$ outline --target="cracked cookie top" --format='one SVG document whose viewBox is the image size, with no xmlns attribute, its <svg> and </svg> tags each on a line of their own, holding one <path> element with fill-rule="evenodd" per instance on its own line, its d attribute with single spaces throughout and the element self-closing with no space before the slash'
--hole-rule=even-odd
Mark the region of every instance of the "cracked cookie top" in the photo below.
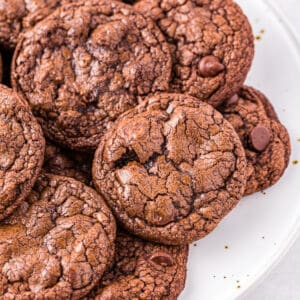
<svg viewBox="0 0 300 300">
<path fill-rule="evenodd" d="M 244 146 L 248 163 L 248 179 L 246 187 L 245 194 L 251 194 L 258 191 L 264 190 L 274 184 L 280 179 L 288 165 L 291 149 L 289 135 L 286 129 L 280 122 L 274 109 L 268 99 L 262 93 L 255 89 L 250 87 L 244 86 L 239 92 L 225 103 L 220 109 L 224 117 L 232 124 L 239 136 Z"/>
<path fill-rule="evenodd" d="M 58 146 L 48 141 L 47 141 L 46 145 L 44 163 L 43 168 L 46 172 L 62 176 L 70 177 L 75 179 L 87 185 L 90 185 L 92 181 L 91 174 L 92 157 L 90 155 L 86 154 L 79 153 L 61 148 Z"/>
<path fill-rule="evenodd" d="M 3 85 L 0 85 L 0 220 L 9 215 L 25 198 L 28 195 L 38 176 L 43 162 L 45 143 L 42 131 L 25 100 L 19 95 Z"/>
<path fill-rule="evenodd" d="M 0 0 L 0 44 L 7 49 L 14 49 L 20 36 L 22 32 L 31 28 L 37 23 L 42 20 L 54 11 L 58 6 L 70 3 L 75 0 Z"/>
<path fill-rule="evenodd" d="M 96 192 L 79 182 L 70 178 L 47 174 L 43 174 L 38 179 L 32 191 L 26 200 L 14 214 L 1 223 L 0 230 L 0 267 L 1 271 L 0 282 L 0 294 L 2 299 L 78 299 L 88 293 L 96 284 L 102 276 L 114 255 L 115 225 L 113 216 L 103 200 Z"/>
<path fill-rule="evenodd" d="M 184 287 L 185 283 L 188 252 L 188 245 L 178 246 L 165 246 L 140 240 L 140 239 L 122 231 L 117 233 L 116 246 L 116 253 L 114 263 L 112 269 L 105 273 L 99 284 L 89 296 L 88 299 L 102 300 L 113 299 L 123 300 L 134 299 L 156 299 L 171 300 L 176 299 Z"/>
<path fill-rule="evenodd" d="M 173 91 L 189 94 L 209 103 L 214 106 L 218 106 L 223 101 L 236 93 L 243 83 L 250 68 L 254 53 L 254 41 L 252 31 L 249 22 L 238 5 L 230 0 L 140 0 L 135 5 L 136 10 L 154 19 L 169 41 L 174 60 L 172 87 Z"/>
<path fill-rule="evenodd" d="M 28 101 L 49 139 L 75 150 L 91 150 L 96 148 L 103 133 L 119 115 L 137 104 L 137 96 L 143 96 L 158 91 L 168 90 L 171 71 L 171 58 L 168 45 L 159 29 L 151 20 L 134 11 L 129 5 L 113 1 L 97 1 L 93 0 L 64 6 L 58 9 L 46 19 L 40 22 L 31 30 L 26 32 L 18 44 L 13 61 L 12 81 L 14 88 L 22 93 Z"/>
<path fill-rule="evenodd" d="M 95 154 L 93 165 L 93 177 L 94 185 L 104 197 L 116 216 L 125 228 L 131 232 L 145 239 L 167 244 L 185 244 L 203 237 L 215 228 L 220 221 L 238 202 L 243 195 L 246 178 L 246 163 L 244 150 L 238 137 L 232 126 L 211 106 L 192 97 L 178 94 L 159 94 L 148 98 L 138 106 L 122 115 L 112 128 L 103 137 Z"/>
</svg>

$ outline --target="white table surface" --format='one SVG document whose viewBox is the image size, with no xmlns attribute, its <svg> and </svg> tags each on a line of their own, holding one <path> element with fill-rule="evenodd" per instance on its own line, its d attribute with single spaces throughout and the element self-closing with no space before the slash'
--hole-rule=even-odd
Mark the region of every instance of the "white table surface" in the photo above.
<svg viewBox="0 0 300 300">
<path fill-rule="evenodd" d="M 247 293 L 241 300 L 300 300 L 300 237 L 294 245 L 283 259 L 267 276 L 261 283 Z M 281 12 L 287 16 L 295 32 L 300 40 L 300 0 L 269 0 L 280 6 Z"/>
</svg>

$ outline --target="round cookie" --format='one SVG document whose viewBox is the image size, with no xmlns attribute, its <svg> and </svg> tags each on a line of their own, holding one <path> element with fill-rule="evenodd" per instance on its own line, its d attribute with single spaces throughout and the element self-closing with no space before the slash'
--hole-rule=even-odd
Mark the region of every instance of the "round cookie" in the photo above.
<svg viewBox="0 0 300 300">
<path fill-rule="evenodd" d="M 42 20 L 55 10 L 58 6 L 75 1 L 73 0 L 0 0 L 0 44 L 7 49 L 13 50 L 15 47 L 20 36 L 22 32 L 31 28 L 38 22 Z"/>
<path fill-rule="evenodd" d="M 25 100 L 19 95 L 3 85 L 0 85 L 0 220 L 9 215 L 28 195 L 38 176 L 42 166 L 44 154 L 45 143 L 42 131 Z"/>
<path fill-rule="evenodd" d="M 95 191 L 79 182 L 70 178 L 47 174 L 43 174 L 39 178 L 27 199 L 14 214 L 5 220 L 0 227 L 0 263 L 1 273 L 0 280 L 1 286 L 0 291 L 1 299 L 77 299 L 89 293 L 103 275 L 114 254 L 114 245 L 116 228 L 113 216 L 103 200 Z"/>
<path fill-rule="evenodd" d="M 140 0 L 135 5 L 136 10 L 154 19 L 169 41 L 174 60 L 172 87 L 173 91 L 192 95 L 216 107 L 224 100 L 232 96 L 242 85 L 250 68 L 254 53 L 254 40 L 250 24 L 239 6 L 231 0 L 182 0 L 178 1 L 170 0 Z"/>
<path fill-rule="evenodd" d="M 177 94 L 158 94 L 148 98 L 138 106 L 124 114 L 102 138 L 94 157 L 92 174 L 94 185 L 105 198 L 117 218 L 127 230 L 144 239 L 167 244 L 176 245 L 189 243 L 205 236 L 216 227 L 223 217 L 233 209 L 243 195 L 246 181 L 246 162 L 244 150 L 236 133 L 230 124 L 213 107 L 190 96 Z"/>
<path fill-rule="evenodd" d="M 251 87 L 244 86 L 237 94 L 220 108 L 221 113 L 233 126 L 237 132 L 244 146 L 248 163 L 248 179 L 245 192 L 248 195 L 265 189 L 276 183 L 280 179 L 288 165 L 291 149 L 289 135 L 286 129 L 279 121 L 276 113 L 272 105 L 262 93 Z"/>
<path fill-rule="evenodd" d="M 168 45 L 160 31 L 152 21 L 136 12 L 128 5 L 114 1 L 97 1 L 96 0 L 63 6 L 43 21 L 39 22 L 32 30 L 26 32 L 17 47 L 13 62 L 12 82 L 15 89 L 23 94 L 30 104 L 48 138 L 60 144 L 75 150 L 88 151 L 96 148 L 103 133 L 120 114 L 136 105 L 138 96 L 143 96 L 154 92 L 168 90 L 171 71 L 171 58 Z"/>
<path fill-rule="evenodd" d="M 63 149 L 58 146 L 51 143 L 52 142 L 47 141 L 43 168 L 46 172 L 62 176 L 70 177 L 82 182 L 87 185 L 90 185 L 92 181 L 91 175 L 91 171 L 92 159 L 89 155 L 79 154 L 78 153 Z"/>
<path fill-rule="evenodd" d="M 105 274 L 99 284 L 87 298 L 88 299 L 102 300 L 113 299 L 123 300 L 132 299 L 150 299 L 175 300 L 184 288 L 185 284 L 188 253 L 188 245 L 178 246 L 165 246 L 143 241 L 124 232 L 118 232 L 116 242 L 116 253 L 113 268 Z"/>
<path fill-rule="evenodd" d="M 24 31 L 31 29 L 34 25 L 42 20 L 52 13 L 54 10 L 63 5 L 64 5 L 79 1 L 73 0 L 0 0 L 0 44 L 8 50 L 13 50 L 16 46 L 19 39 Z"/>
</svg>

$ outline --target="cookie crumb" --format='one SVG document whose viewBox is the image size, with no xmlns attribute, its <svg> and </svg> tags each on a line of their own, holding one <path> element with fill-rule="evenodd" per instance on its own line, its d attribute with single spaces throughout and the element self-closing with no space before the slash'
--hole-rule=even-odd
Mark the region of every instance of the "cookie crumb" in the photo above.
<svg viewBox="0 0 300 300">
<path fill-rule="evenodd" d="M 238 284 L 237 289 L 240 289 L 242 287 L 239 285 Z"/>
<path fill-rule="evenodd" d="M 265 239 L 265 236 L 262 236 L 262 239 Z"/>
<path fill-rule="evenodd" d="M 293 160 L 292 163 L 294 165 L 296 165 L 300 162 L 297 160 Z"/>
<path fill-rule="evenodd" d="M 228 277 L 226 276 L 222 277 L 225 279 Z"/>
<path fill-rule="evenodd" d="M 198 245 L 196 243 L 192 245 L 195 247 Z"/>
<path fill-rule="evenodd" d="M 266 195 L 266 192 L 265 191 L 261 191 L 261 194 Z"/>
<path fill-rule="evenodd" d="M 213 278 L 216 278 L 216 275 L 213 275 Z"/>
<path fill-rule="evenodd" d="M 241 281 L 238 280 L 235 282 L 239 283 Z"/>
<path fill-rule="evenodd" d="M 262 35 L 266 34 L 265 33 L 265 29 L 262 29 L 260 30 L 258 35 L 256 35 L 255 39 L 258 41 L 262 39 Z"/>
<path fill-rule="evenodd" d="M 300 142 L 300 138 L 298 138 L 297 141 Z"/>
<path fill-rule="evenodd" d="M 224 249 L 228 250 L 226 249 L 229 249 L 229 247 L 230 246 L 226 245 L 225 244 Z"/>
</svg>

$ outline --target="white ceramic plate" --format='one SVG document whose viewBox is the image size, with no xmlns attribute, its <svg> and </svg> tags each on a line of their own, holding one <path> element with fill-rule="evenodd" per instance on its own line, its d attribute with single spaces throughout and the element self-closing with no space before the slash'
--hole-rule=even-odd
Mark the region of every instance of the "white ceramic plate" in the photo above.
<svg viewBox="0 0 300 300">
<path fill-rule="evenodd" d="M 258 193 L 242 200 L 238 206 L 219 226 L 212 234 L 191 246 L 187 282 L 185 290 L 179 300 L 229 300 L 236 299 L 252 286 L 283 256 L 294 241 L 300 228 L 300 44 L 295 37 L 287 21 L 275 7 L 272 1 L 254 0 L 238 0 L 251 22 L 255 35 L 261 37 L 256 42 L 256 54 L 253 66 L 246 83 L 264 91 L 272 101 L 281 120 L 287 127 L 291 137 L 292 147 L 291 163 L 282 179 L 278 184 L 262 193 Z M 292 162 L 298 159 L 299 164 L 295 166 Z"/>
</svg>

